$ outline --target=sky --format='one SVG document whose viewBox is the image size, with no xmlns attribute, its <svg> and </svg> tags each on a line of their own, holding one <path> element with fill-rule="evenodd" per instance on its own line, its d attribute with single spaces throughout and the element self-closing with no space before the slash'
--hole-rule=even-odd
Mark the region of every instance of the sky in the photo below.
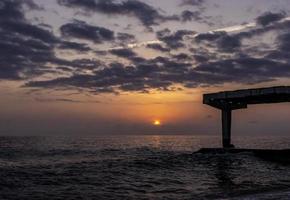
<svg viewBox="0 0 290 200">
<path fill-rule="evenodd" d="M 0 113 L 0 135 L 77 135 L 168 134 L 217 135 L 221 132 L 220 111 L 202 104 L 202 97 L 204 93 L 250 88 L 290 85 L 290 3 L 286 0 L 129 0 L 0 0 L 0 7 Z M 289 115 L 290 108 L 289 103 L 250 106 L 249 109 L 233 111 L 233 133 L 239 135 L 289 135 L 290 128 Z"/>
</svg>

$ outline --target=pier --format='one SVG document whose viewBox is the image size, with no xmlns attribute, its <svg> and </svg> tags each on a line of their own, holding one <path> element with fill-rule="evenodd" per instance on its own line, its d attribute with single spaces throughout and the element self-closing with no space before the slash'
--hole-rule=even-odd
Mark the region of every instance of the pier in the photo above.
<svg viewBox="0 0 290 200">
<path fill-rule="evenodd" d="M 275 103 L 290 102 L 290 86 L 278 86 L 280 87 L 261 88 L 251 89 L 247 89 L 232 91 L 225 91 L 216 93 L 204 94 L 203 97 L 203 103 L 218 109 L 221 110 L 222 120 L 222 142 L 224 148 L 228 148 L 235 147 L 231 143 L 231 131 L 232 111 L 239 109 L 246 109 L 248 105 L 253 104 L 260 104 Z"/>
</svg>

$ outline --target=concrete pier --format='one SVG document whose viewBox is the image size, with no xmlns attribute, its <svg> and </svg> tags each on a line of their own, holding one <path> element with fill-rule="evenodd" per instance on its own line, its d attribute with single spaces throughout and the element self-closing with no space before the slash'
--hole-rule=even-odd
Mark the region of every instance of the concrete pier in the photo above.
<svg viewBox="0 0 290 200">
<path fill-rule="evenodd" d="M 232 111 L 229 109 L 223 109 L 222 112 L 222 132 L 223 140 L 222 138 L 223 147 L 228 148 L 230 148 L 232 146 L 231 143 L 231 115 Z"/>
<path fill-rule="evenodd" d="M 233 110 L 241 109 L 245 109 L 250 104 L 258 104 L 273 103 L 290 102 L 290 86 L 280 86 L 278 87 L 248 89 L 232 91 L 227 91 L 215 93 L 208 94 L 204 94 L 203 99 L 203 103 L 209 105 L 213 107 L 221 110 L 222 116 L 222 139 L 224 148 L 230 148 L 234 146 L 231 143 L 231 116 Z"/>
</svg>

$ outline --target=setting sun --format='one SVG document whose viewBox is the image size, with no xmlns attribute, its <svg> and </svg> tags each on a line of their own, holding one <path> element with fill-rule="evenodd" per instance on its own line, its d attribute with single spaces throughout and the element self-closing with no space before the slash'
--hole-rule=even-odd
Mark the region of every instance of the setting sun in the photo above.
<svg viewBox="0 0 290 200">
<path fill-rule="evenodd" d="M 161 124 L 160 120 L 154 120 L 153 125 L 158 126 L 162 125 Z"/>
</svg>

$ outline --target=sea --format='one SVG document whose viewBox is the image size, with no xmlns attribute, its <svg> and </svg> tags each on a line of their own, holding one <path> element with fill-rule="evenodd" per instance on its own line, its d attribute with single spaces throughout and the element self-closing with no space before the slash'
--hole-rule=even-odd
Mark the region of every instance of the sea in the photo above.
<svg viewBox="0 0 290 200">
<path fill-rule="evenodd" d="M 0 200 L 56 200 L 67 199 L 71 200 L 92 199 L 100 200 L 105 199 L 149 199 L 156 200 L 170 199 L 174 200 L 183 199 L 221 199 L 225 200 L 256 199 L 270 200 L 275 199 L 290 199 L 290 165 L 288 164 L 264 160 L 250 153 L 239 153 L 235 154 L 227 153 L 220 154 L 216 153 L 196 153 L 201 147 L 221 147 L 220 136 L 180 135 L 176 136 L 170 135 L 128 135 L 116 136 L 34 136 L 0 137 Z M 242 136 L 232 138 L 236 147 L 245 148 L 283 149 L 290 148 L 290 136 Z"/>
</svg>

